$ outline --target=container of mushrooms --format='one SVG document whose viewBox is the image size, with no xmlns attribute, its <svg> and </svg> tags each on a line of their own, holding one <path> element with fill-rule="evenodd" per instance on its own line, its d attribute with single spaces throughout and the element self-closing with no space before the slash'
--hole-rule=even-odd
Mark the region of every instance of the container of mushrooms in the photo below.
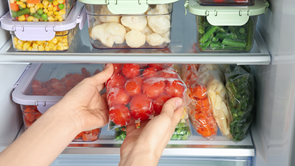
<svg viewBox="0 0 295 166">
<path fill-rule="evenodd" d="M 86 4 L 88 22 L 90 41 L 93 47 L 99 49 L 111 49 L 134 48 L 146 49 L 153 48 L 160 48 L 160 49 L 168 47 L 170 40 L 171 21 L 172 7 L 172 3 L 167 4 L 162 4 L 148 5 L 141 10 L 141 14 L 128 13 L 128 9 L 127 8 L 124 14 L 117 12 L 119 13 L 110 12 L 114 10 L 108 6 L 110 5 L 102 5 Z"/>
</svg>

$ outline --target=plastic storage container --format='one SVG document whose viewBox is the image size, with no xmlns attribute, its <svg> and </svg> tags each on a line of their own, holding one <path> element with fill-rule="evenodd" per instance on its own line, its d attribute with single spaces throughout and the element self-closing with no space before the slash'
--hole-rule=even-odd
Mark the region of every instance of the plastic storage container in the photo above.
<svg viewBox="0 0 295 166">
<path fill-rule="evenodd" d="M 227 6 L 231 5 L 238 6 L 238 5 L 245 6 L 251 6 L 255 4 L 255 0 L 197 0 L 200 5 L 218 5 Z"/>
<path fill-rule="evenodd" d="M 64 21 L 67 17 L 70 11 L 76 2 L 78 0 L 8 0 L 10 12 L 12 17 L 14 21 L 24 21 L 35 22 L 44 21 L 55 22 L 53 21 L 59 22 Z"/>
<path fill-rule="evenodd" d="M 198 35 L 198 41 L 197 43 L 200 51 L 204 51 L 233 52 L 247 52 L 251 50 L 253 46 L 254 42 L 254 36 L 256 24 L 257 16 L 250 17 L 247 23 L 241 26 L 214 26 L 210 24 L 205 16 L 196 16 Z"/>
<path fill-rule="evenodd" d="M 16 51 L 67 51 L 69 48 L 71 44 L 78 29 L 78 26 L 76 26 L 76 27 L 70 30 L 57 32 L 54 38 L 50 40 L 38 41 L 27 41 L 21 40 L 17 38 L 14 32 L 10 32 L 13 40 L 13 46 Z"/>
<path fill-rule="evenodd" d="M 255 0 L 255 5 L 251 6 L 203 6 L 199 4 L 196 0 L 187 0 L 186 7 L 189 11 L 191 13 L 196 15 L 197 29 L 197 44 L 200 51 L 213 52 L 247 52 L 251 50 L 254 44 L 254 37 L 256 26 L 257 16 L 264 13 L 267 9 L 269 5 L 267 1 L 263 0 Z"/>
<path fill-rule="evenodd" d="M 139 2 L 141 1 L 120 1 L 120 3 L 115 3 L 111 2 L 107 3 L 103 0 L 99 1 L 87 0 L 79 0 L 86 4 L 90 40 L 90 42 L 94 48 L 102 49 L 109 48 L 142 48 L 146 49 L 151 48 L 164 48 L 168 46 L 170 42 L 170 38 L 172 10 L 172 3 L 178 0 L 164 0 L 154 1 L 150 0 Z"/>
<path fill-rule="evenodd" d="M 73 8 L 70 13 L 68 18 L 64 21 L 60 23 L 56 22 L 20 22 L 12 21 L 12 18 L 9 13 L 3 16 L 1 22 L 1 27 L 11 33 L 13 42 L 13 47 L 18 51 L 64 51 L 68 50 L 74 38 L 74 37 L 78 30 L 78 25 L 80 29 L 82 29 L 87 17 L 86 16 L 86 9 L 82 3 L 77 2 L 77 3 Z"/>
<path fill-rule="evenodd" d="M 102 70 L 102 66 L 97 64 L 41 64 L 36 63 L 29 65 L 21 78 L 18 82 L 16 87 L 12 95 L 13 101 L 20 105 L 23 115 L 24 124 L 26 129 L 30 127 L 36 120 L 52 106 L 62 99 L 63 96 L 77 84 L 85 78 L 93 75 L 97 73 Z M 81 132 L 73 141 L 94 141 L 98 139 L 100 133 L 100 129 L 96 129 L 94 130 Z"/>
</svg>

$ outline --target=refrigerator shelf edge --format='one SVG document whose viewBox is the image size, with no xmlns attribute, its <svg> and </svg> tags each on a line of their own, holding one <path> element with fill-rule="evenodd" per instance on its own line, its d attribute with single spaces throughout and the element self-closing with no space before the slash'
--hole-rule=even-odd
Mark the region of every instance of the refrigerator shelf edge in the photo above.
<svg viewBox="0 0 295 166">
<path fill-rule="evenodd" d="M 192 47 L 197 41 L 197 37 L 196 22 L 191 20 L 195 20 L 195 15 L 190 14 L 184 15 L 182 8 L 183 8 L 183 2 L 176 2 L 174 5 L 174 11 L 172 15 L 171 42 L 168 48 L 169 48 L 172 53 L 168 53 L 159 49 L 94 49 L 90 43 L 87 25 L 85 25 L 83 30 L 77 33 L 68 51 L 64 52 L 16 52 L 13 48 L 11 41 L 7 42 L 0 51 L 0 63 L 9 62 L 39 62 L 68 63 L 148 63 L 196 63 L 203 63 L 212 64 L 216 63 L 231 64 L 269 65 L 271 62 L 271 58 L 266 45 L 258 31 L 255 32 L 255 40 L 253 48 L 250 52 L 236 53 L 201 53 L 203 52 L 192 53 Z"/>
</svg>

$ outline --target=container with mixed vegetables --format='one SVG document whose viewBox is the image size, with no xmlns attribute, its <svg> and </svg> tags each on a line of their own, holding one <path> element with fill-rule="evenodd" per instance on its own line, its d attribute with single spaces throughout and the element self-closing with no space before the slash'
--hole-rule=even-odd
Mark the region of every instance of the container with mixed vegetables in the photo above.
<svg viewBox="0 0 295 166">
<path fill-rule="evenodd" d="M 16 21 L 22 21 L 35 22 L 44 21 L 55 22 L 53 21 L 59 22 L 64 21 L 69 13 L 74 4 L 75 4 L 76 0 L 8 0 L 9 2 L 9 6 L 12 18 Z"/>
<path fill-rule="evenodd" d="M 216 26 L 212 25 L 207 21 L 207 17 L 203 16 L 196 16 L 197 23 L 198 43 L 199 49 L 203 51 L 234 52 L 247 52 L 251 50 L 254 43 L 254 32 L 256 24 L 257 16 L 250 17 L 248 22 L 242 26 Z"/>
</svg>

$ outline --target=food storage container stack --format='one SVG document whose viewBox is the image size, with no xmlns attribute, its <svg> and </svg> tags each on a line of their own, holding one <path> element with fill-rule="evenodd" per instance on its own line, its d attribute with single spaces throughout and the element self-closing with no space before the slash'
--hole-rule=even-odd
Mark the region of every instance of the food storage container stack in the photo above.
<svg viewBox="0 0 295 166">
<path fill-rule="evenodd" d="M 151 48 L 164 48 L 168 46 L 171 41 L 170 33 L 172 24 L 171 23 L 172 11 L 173 3 L 178 0 L 165 0 L 129 1 L 93 0 L 78 0 L 86 4 L 88 22 L 90 41 L 93 47 L 98 49 L 119 48 L 142 48 L 146 49 Z"/>
<path fill-rule="evenodd" d="M 257 16 L 264 13 L 267 9 L 269 5 L 267 1 L 263 0 L 253 0 L 254 5 L 250 6 L 217 6 L 217 0 L 214 0 L 216 5 L 214 7 L 213 5 L 209 6 L 203 5 L 204 0 L 187 0 L 185 5 L 189 12 L 196 15 L 197 29 L 197 44 L 200 51 L 213 52 L 247 52 L 251 50 L 253 46 L 254 42 L 254 37 L 256 26 Z"/>
<path fill-rule="evenodd" d="M 20 105 L 22 112 L 25 129 L 27 129 L 39 118 L 52 106 L 62 99 L 62 97 L 76 85 L 85 78 L 89 77 L 97 73 L 102 70 L 101 65 L 95 64 L 44 64 L 34 63 L 29 65 L 23 75 L 17 83 L 17 86 L 13 92 L 12 97 L 14 102 Z M 100 134 L 101 129 L 100 128 L 89 131 L 84 131 L 77 135 L 73 141 L 94 141 L 98 139 Z"/>
<path fill-rule="evenodd" d="M 41 17 L 47 13 L 47 15 L 52 15 L 49 10 L 53 6 L 57 6 L 52 4 L 58 3 L 60 7 L 63 5 L 63 9 L 58 11 L 67 10 L 68 13 L 72 9 L 68 17 L 64 17 L 59 20 L 63 22 L 52 22 L 49 20 L 51 16 L 47 18 L 49 22 L 45 22 L 45 15 L 43 19 L 39 18 L 44 21 L 39 23 L 36 18 L 32 18 L 33 22 L 29 20 L 36 15 L 41 16 L 36 13 L 29 12 L 31 15 L 27 17 L 27 22 L 14 21 L 13 14 L 8 13 L 2 18 L 1 23 L 1 27 L 6 30 L 11 32 L 13 46 L 16 51 L 65 51 L 69 49 L 71 44 L 78 29 L 78 25 L 82 29 L 84 24 L 86 20 L 86 9 L 82 3 L 76 3 L 72 0 L 55 0 L 51 2 L 46 0 L 43 0 L 42 2 L 34 4 L 34 6 L 42 6 L 42 9 L 37 7 L 35 9 L 42 15 Z M 28 2 L 33 2 L 28 0 L 26 1 L 15 1 L 15 4 L 20 3 L 24 4 L 23 6 L 30 6 Z M 22 13 L 22 11 L 28 9 L 21 9 L 16 12 Z M 10 3 L 10 8 L 12 8 L 12 0 Z M 18 5 L 20 7 L 23 5 Z M 58 2 L 64 1 L 61 3 Z"/>
<path fill-rule="evenodd" d="M 70 11 L 75 4 L 77 0 L 8 0 L 10 12 L 13 20 L 16 21 L 26 21 L 30 22 L 47 21 L 52 22 L 57 21 L 55 22 L 60 22 L 64 21 L 67 17 Z"/>
</svg>

